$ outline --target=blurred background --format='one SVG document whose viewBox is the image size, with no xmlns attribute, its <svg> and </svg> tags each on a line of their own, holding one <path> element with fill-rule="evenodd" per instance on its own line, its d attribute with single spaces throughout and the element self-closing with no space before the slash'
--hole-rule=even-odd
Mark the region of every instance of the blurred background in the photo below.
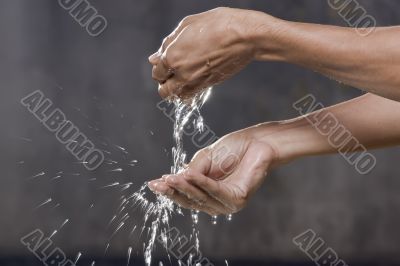
<svg viewBox="0 0 400 266">
<path fill-rule="evenodd" d="M 227 6 L 259 10 L 287 20 L 348 26 L 327 1 L 307 0 L 260 1 L 132 0 L 117 1 L 95 0 L 89 1 L 108 22 L 107 30 L 93 38 L 55 0 L 1 0 L 0 5 L 0 115 L 1 119 L 0 146 L 0 265 L 44 265 L 19 240 L 34 229 L 40 229 L 48 236 L 58 229 L 52 241 L 73 260 L 81 253 L 78 265 L 127 265 L 127 248 L 132 247 L 130 265 L 143 265 L 143 242 L 147 236 L 130 235 L 133 225 L 142 226 L 144 214 L 139 211 L 132 213 L 130 223 L 112 236 L 115 226 L 109 224 L 124 194 L 138 190 L 145 181 L 169 172 L 171 163 L 172 123 L 155 105 L 160 101 L 147 59 L 183 17 L 220 6 Z M 305 158 L 273 171 L 247 207 L 230 221 L 220 216 L 217 225 L 212 225 L 208 216 L 201 213 L 199 223 L 201 253 L 216 265 L 250 265 L 316 265 L 291 240 L 311 228 L 350 265 L 400 265 L 400 208 L 399 149 L 373 150 L 378 164 L 369 175 L 361 175 L 339 155 Z M 311 92 L 326 106 L 359 96 L 362 91 L 342 85 L 310 71 L 295 66 L 278 63 L 252 63 L 249 67 L 230 80 L 214 88 L 212 95 L 202 111 L 206 124 L 219 136 L 261 122 L 291 118 L 298 115 L 291 103 Z M 95 171 L 87 171 L 28 110 L 20 104 L 20 99 L 39 88 L 96 146 L 105 151 L 107 161 Z M 400 25 L 400 2 L 393 0 L 358 0 L 360 4 L 382 25 Z M 172 225 L 190 232 L 191 218 L 185 211 L 185 216 L 172 219 Z M 178 265 L 173 259 L 171 264 L 160 247 L 155 250 L 155 266 L 160 260 L 166 265 Z M 103 187 L 116 182 L 133 184 L 129 191 L 123 191 L 120 186 Z M 188 140 L 184 145 L 191 156 L 196 149 Z M 67 223 L 59 230 L 66 218 Z"/>
</svg>

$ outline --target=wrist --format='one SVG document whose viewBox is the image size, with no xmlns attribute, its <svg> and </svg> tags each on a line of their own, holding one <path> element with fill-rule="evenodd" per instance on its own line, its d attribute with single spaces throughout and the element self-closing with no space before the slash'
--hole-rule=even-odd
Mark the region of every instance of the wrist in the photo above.
<svg viewBox="0 0 400 266">
<path fill-rule="evenodd" d="M 252 133 L 254 138 L 265 143 L 268 143 L 274 151 L 275 156 L 274 161 L 274 165 L 278 165 L 287 163 L 301 157 L 323 153 L 324 153 L 330 149 L 329 145 L 326 140 L 314 129 L 306 119 L 300 118 L 286 121 L 264 123 L 251 127 Z"/>
<path fill-rule="evenodd" d="M 255 11 L 253 14 L 251 14 L 253 22 L 251 26 L 247 31 L 246 41 L 251 44 L 254 50 L 254 60 L 259 61 L 286 61 L 285 57 L 287 53 L 286 37 L 286 32 L 288 32 L 289 22 L 285 21 L 269 15 L 265 13 Z"/>
<path fill-rule="evenodd" d="M 283 61 L 286 54 L 284 42 L 284 38 L 285 33 L 289 27 L 289 23 L 288 22 L 269 15 L 263 12 L 251 10 L 230 8 L 223 8 L 222 11 L 231 13 L 232 17 L 228 25 L 230 29 L 234 29 L 236 36 L 235 42 L 241 43 L 253 52 L 253 60 L 262 61 Z"/>
<path fill-rule="evenodd" d="M 281 122 L 269 122 L 267 123 L 263 123 L 252 127 L 253 134 L 253 138 L 258 140 L 271 146 L 274 154 L 273 165 L 279 165 L 287 163 L 295 159 L 296 157 L 292 155 L 292 154 L 288 148 L 290 142 L 292 149 L 296 146 L 296 141 L 293 135 L 291 137 L 287 129 L 285 129 Z"/>
</svg>

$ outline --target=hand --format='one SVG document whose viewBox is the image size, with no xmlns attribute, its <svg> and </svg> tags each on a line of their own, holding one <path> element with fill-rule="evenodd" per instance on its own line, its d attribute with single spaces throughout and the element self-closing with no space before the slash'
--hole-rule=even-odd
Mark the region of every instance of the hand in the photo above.
<svg viewBox="0 0 400 266">
<path fill-rule="evenodd" d="M 176 95 L 182 98 L 192 97 L 196 92 L 226 80 L 238 72 L 254 59 L 255 51 L 254 43 L 251 39 L 252 32 L 258 27 L 256 17 L 263 13 L 255 11 L 227 8 L 217 8 L 209 11 L 184 18 L 173 32 L 165 38 L 159 51 L 148 58 L 153 67 L 152 74 L 153 78 L 159 82 L 159 92 L 162 98 Z"/>
<path fill-rule="evenodd" d="M 193 209 L 205 212 L 211 215 L 230 214 L 237 212 L 244 207 L 253 193 L 259 188 L 272 164 L 278 163 L 278 153 L 273 143 L 256 138 L 256 132 L 261 129 L 257 127 L 253 127 L 230 134 L 222 138 L 217 142 L 210 146 L 201 150 L 197 153 L 189 164 L 186 170 L 179 174 L 175 175 L 168 175 L 164 176 L 160 179 L 149 182 L 149 186 L 152 191 L 166 196 L 184 208 Z"/>
</svg>

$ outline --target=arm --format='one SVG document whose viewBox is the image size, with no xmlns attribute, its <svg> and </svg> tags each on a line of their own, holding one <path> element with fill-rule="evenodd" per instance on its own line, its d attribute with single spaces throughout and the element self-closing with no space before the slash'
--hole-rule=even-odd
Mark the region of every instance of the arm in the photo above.
<svg viewBox="0 0 400 266">
<path fill-rule="evenodd" d="M 184 97 L 192 96 L 196 91 L 222 82 L 238 72 L 253 60 L 282 61 L 299 65 L 308 68 L 345 83 L 394 100 L 400 100 L 400 50 L 398 46 L 400 42 L 400 27 L 387 27 L 377 28 L 370 34 L 363 37 L 350 28 L 290 22 L 281 20 L 257 11 L 226 8 L 218 8 L 206 12 L 186 17 L 172 33 L 166 38 L 158 51 L 149 58 L 150 62 L 153 66 L 153 78 L 159 82 L 159 92 L 162 97 L 167 97 L 173 95 Z"/>
<path fill-rule="evenodd" d="M 271 17 L 260 13 L 258 20 L 260 25 L 249 39 L 255 42 L 257 47 L 256 60 L 278 60 L 299 65 L 313 70 L 352 86 L 395 100 L 400 100 L 400 54 L 398 47 L 400 43 L 400 27 L 385 27 L 377 28 L 370 34 L 366 36 L 359 35 L 353 28 L 291 22 L 273 19 L 271 24 Z"/>
<path fill-rule="evenodd" d="M 186 208 L 195 209 L 206 212 L 212 215 L 233 213 L 238 211 L 244 207 L 253 193 L 261 186 L 268 171 L 272 168 L 304 156 L 333 153 L 338 152 L 337 147 L 332 146 L 328 140 L 330 135 L 321 135 L 310 121 L 315 121 L 321 124 L 325 115 L 329 114 L 337 119 L 352 135 L 356 139 L 367 148 L 375 148 L 396 145 L 400 145 L 400 126 L 398 122 L 400 115 L 400 103 L 371 94 L 368 94 L 357 98 L 292 120 L 262 124 L 232 133 L 222 138 L 212 145 L 198 152 L 190 162 L 187 170 L 177 175 L 168 175 L 149 183 L 149 187 L 155 192 L 165 195 Z M 358 150 L 361 146 L 343 142 L 339 146 L 351 151 Z"/>
<path fill-rule="evenodd" d="M 362 96 L 291 120 L 279 122 L 272 125 L 268 123 L 259 125 L 260 129 L 256 129 L 255 137 L 273 144 L 278 152 L 279 161 L 290 161 L 300 157 L 333 153 L 337 153 L 339 150 L 352 152 L 357 151 L 361 151 L 363 146 L 367 149 L 381 148 L 391 146 L 400 145 L 400 125 L 396 122 L 400 117 L 400 103 L 395 101 L 371 94 L 367 94 Z M 339 138 L 342 133 L 344 138 Z M 337 137 L 338 141 L 333 140 Z M 350 141 L 350 139 L 358 141 Z"/>
</svg>

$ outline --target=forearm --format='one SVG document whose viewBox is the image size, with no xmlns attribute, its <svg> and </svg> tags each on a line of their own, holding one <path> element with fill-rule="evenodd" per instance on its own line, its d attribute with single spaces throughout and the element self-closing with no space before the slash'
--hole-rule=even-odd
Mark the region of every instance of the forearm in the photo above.
<svg viewBox="0 0 400 266">
<path fill-rule="evenodd" d="M 313 70 L 352 86 L 395 100 L 400 100 L 400 54 L 398 47 L 400 41 L 400 27 L 387 27 L 377 28 L 370 34 L 366 36 L 359 35 L 354 29 L 350 28 L 291 22 L 285 21 L 259 14 L 256 19 L 259 25 L 250 36 L 251 41 L 255 43 L 257 60 L 276 60 L 296 64 Z"/>
<path fill-rule="evenodd" d="M 282 162 L 289 161 L 304 156 L 333 153 L 340 151 L 356 151 L 363 147 L 370 149 L 396 145 L 400 145 L 400 126 L 398 122 L 400 118 L 400 103 L 371 94 L 368 94 L 352 100 L 320 110 L 298 118 L 286 121 L 262 124 L 255 127 L 256 137 L 272 144 Z M 333 119 L 337 122 L 332 123 Z"/>
</svg>

